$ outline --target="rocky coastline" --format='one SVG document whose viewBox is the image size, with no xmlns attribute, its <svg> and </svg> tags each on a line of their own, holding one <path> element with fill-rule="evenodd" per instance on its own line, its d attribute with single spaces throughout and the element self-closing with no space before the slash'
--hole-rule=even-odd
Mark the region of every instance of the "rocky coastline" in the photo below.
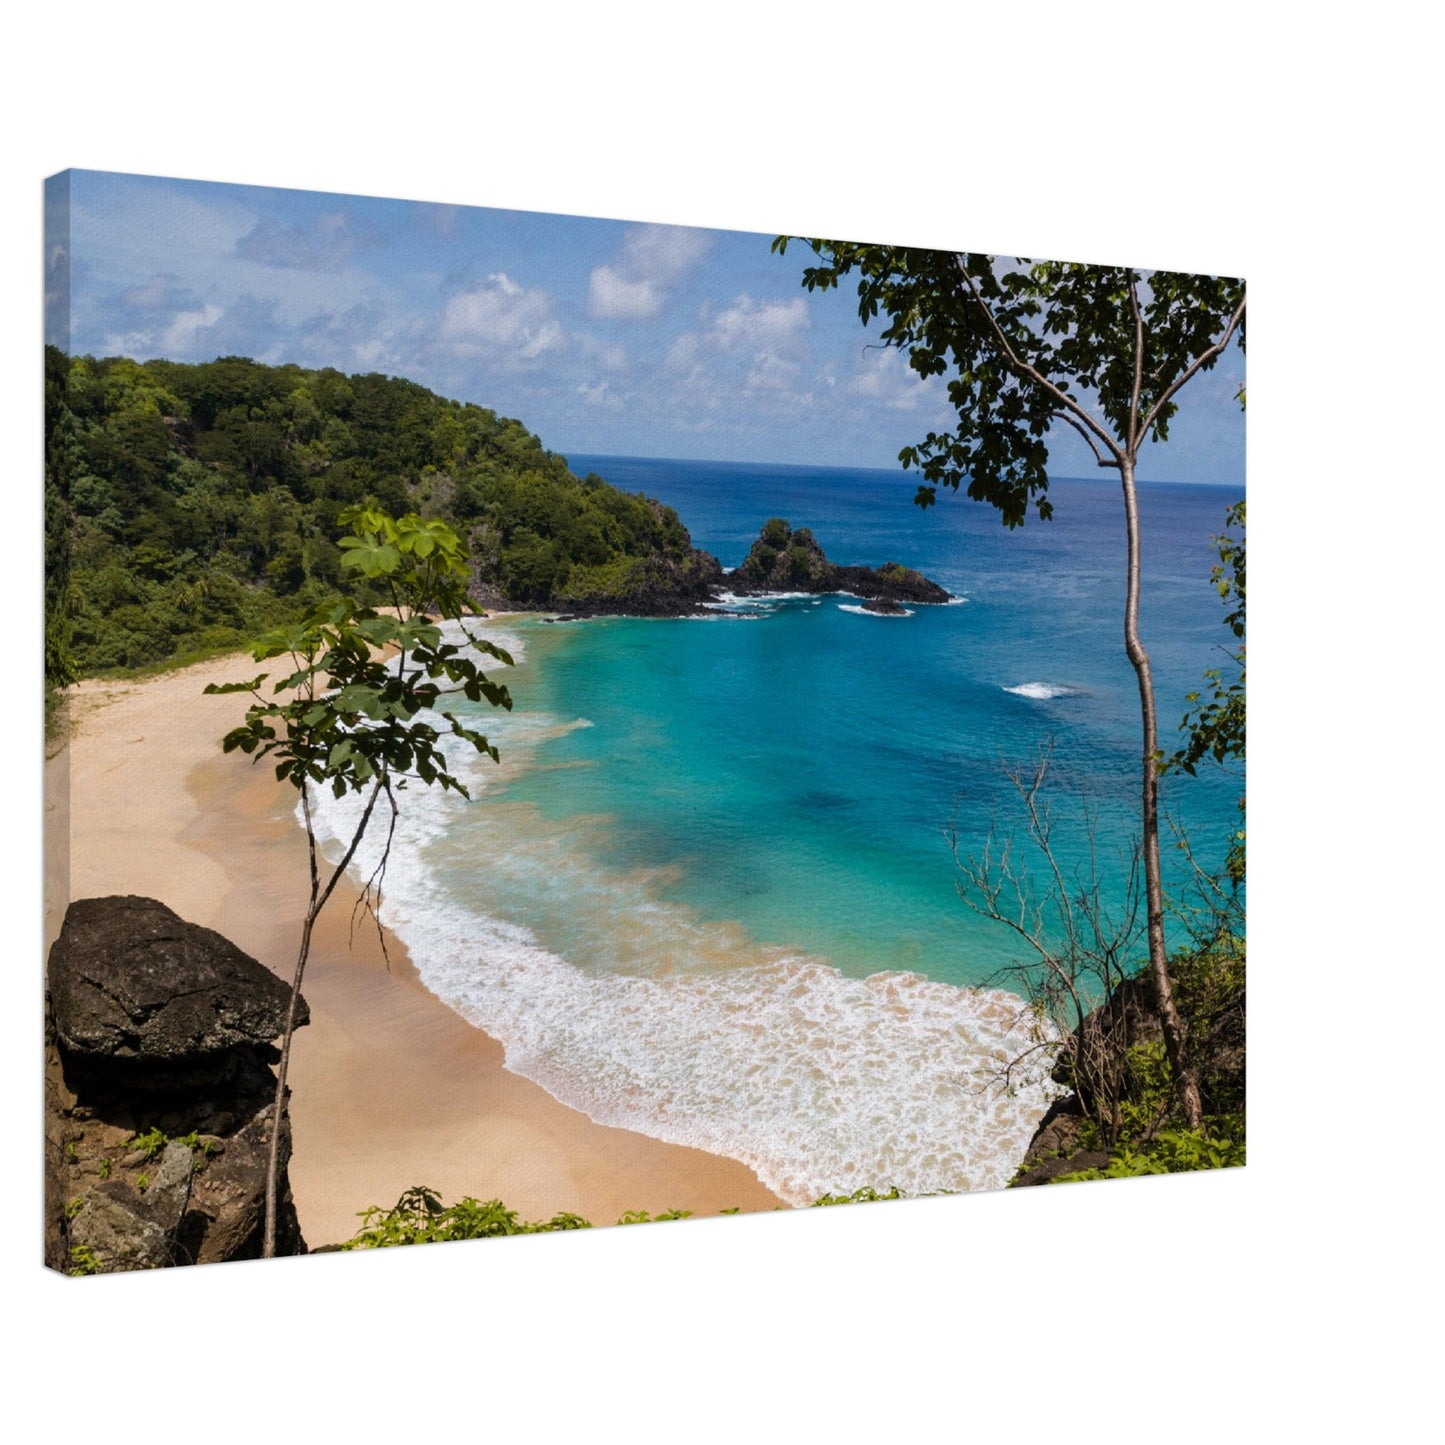
<svg viewBox="0 0 1445 1445">
<path fill-rule="evenodd" d="M 1161 1131 L 1179 1127 L 1171 1092 L 1156 1085 L 1152 1102 L 1146 1072 L 1150 1050 L 1163 1059 L 1163 1032 L 1152 981 L 1144 971 L 1127 978 L 1061 1042 L 1051 1077 L 1066 1090 L 1042 1116 L 1010 1187 L 1043 1185 L 1062 1177 L 1096 1177 L 1111 1166 L 1119 1149 L 1146 1151 Z M 1243 1118 L 1246 1093 L 1245 1049 L 1246 1009 L 1242 969 L 1233 974 L 1209 956 L 1196 954 L 1175 960 L 1176 991 L 1192 1031 L 1189 1046 L 1207 1119 Z M 1113 1130 L 1100 1126 L 1112 1112 L 1090 1081 L 1105 1081 L 1115 1102 Z"/>
<path fill-rule="evenodd" d="M 284 983 L 221 935 L 184 920 L 153 898 L 120 895 L 72 902 L 47 964 L 44 1094 L 45 1264 L 66 1274 L 108 1273 L 260 1257 L 266 1174 L 276 1082 L 272 1067 L 290 993 Z M 277 1254 L 306 1254 L 285 1169 L 291 1153 L 291 1120 L 283 1113 Z M 303 998 L 298 1023 L 310 1018 Z"/>
<path fill-rule="evenodd" d="M 683 555 L 633 559 L 607 589 L 565 585 L 540 599 L 508 597 L 492 582 L 481 576 L 472 589 L 473 600 L 483 609 L 502 611 L 545 610 L 569 621 L 601 616 L 682 617 L 726 605 L 728 597 L 753 597 L 787 592 L 858 597 L 866 610 L 884 615 L 906 615 L 911 605 L 940 605 L 953 599 L 949 591 L 914 570 L 889 561 L 878 567 L 836 564 L 828 559 L 810 528 L 793 529 L 785 519 L 769 519 L 738 568 L 727 572 L 716 557 L 691 545 Z"/>
</svg>

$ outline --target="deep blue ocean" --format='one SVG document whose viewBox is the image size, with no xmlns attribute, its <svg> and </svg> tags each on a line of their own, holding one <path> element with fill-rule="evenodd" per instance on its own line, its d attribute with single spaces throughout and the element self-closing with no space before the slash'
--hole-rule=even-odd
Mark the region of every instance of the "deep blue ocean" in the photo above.
<svg viewBox="0 0 1445 1445">
<path fill-rule="evenodd" d="M 1042 1075 L 1007 1094 L 989 1082 L 1030 1026 L 998 970 L 1023 956 L 1006 928 L 974 915 L 958 897 L 956 861 L 1023 830 L 1023 807 L 1007 775 L 1049 750 L 1055 854 L 1071 881 L 1098 874 L 1107 900 L 1121 902 L 1126 855 L 1138 832 L 1140 739 L 1138 689 L 1123 650 L 1124 518 L 1116 481 L 1055 479 L 1055 518 L 1007 531 L 992 508 L 946 492 L 927 513 L 914 505 L 911 475 L 868 470 L 571 456 L 569 466 L 673 505 L 697 544 L 735 567 L 770 516 L 810 528 L 834 562 L 914 566 L 959 599 L 897 618 L 865 614 L 850 597 L 768 599 L 691 619 L 505 620 L 488 632 L 516 652 L 513 714 L 483 718 L 503 765 L 469 765 L 477 801 L 410 799 L 387 904 L 428 985 L 507 1046 L 509 1065 L 596 1118 L 742 1158 L 794 1203 L 868 1183 L 919 1192 L 1005 1183 L 1050 1095 Z M 1208 577 L 1232 492 L 1210 487 L 1144 484 L 1139 491 L 1145 556 L 1140 634 L 1152 657 L 1164 749 L 1206 668 L 1225 665 L 1223 609 Z M 1166 778 L 1161 800 L 1207 868 L 1221 864 L 1244 779 L 1214 767 Z M 1188 873 L 1166 834 L 1166 880 L 1181 889 Z"/>
</svg>

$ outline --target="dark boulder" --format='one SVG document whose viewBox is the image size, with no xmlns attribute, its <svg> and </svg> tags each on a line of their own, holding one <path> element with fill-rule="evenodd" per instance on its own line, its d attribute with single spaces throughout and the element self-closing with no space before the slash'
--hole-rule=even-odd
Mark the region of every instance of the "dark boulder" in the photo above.
<svg viewBox="0 0 1445 1445">
<path fill-rule="evenodd" d="M 47 968 L 47 990 L 57 1038 L 69 1057 L 96 1070 L 124 1075 L 147 1087 L 169 1087 L 187 1081 L 205 1084 L 230 1073 L 236 1049 L 270 1044 L 283 1030 L 290 991 L 280 979 L 220 934 L 184 920 L 156 900 L 131 896 L 78 900 L 69 909 Z M 310 1019 L 304 998 L 298 1005 L 298 1027 Z"/>
<path fill-rule="evenodd" d="M 127 897 L 81 900 L 71 905 L 49 961 L 45 1075 L 45 1263 L 68 1273 L 110 1272 L 260 1257 L 265 1177 L 275 1109 L 274 1038 L 282 1032 L 289 991 L 275 976 L 220 935 L 183 920 L 155 900 Z M 286 1173 L 291 1151 L 291 1120 L 282 1111 L 277 1244 L 279 1254 L 306 1253 Z"/>
</svg>

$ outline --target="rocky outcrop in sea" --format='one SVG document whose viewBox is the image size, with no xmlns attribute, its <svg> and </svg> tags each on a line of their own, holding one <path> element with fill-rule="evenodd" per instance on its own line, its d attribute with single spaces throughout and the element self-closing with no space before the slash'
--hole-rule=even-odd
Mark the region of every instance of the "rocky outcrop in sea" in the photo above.
<svg viewBox="0 0 1445 1445">
<path fill-rule="evenodd" d="M 831 563 L 809 527 L 793 529 L 787 521 L 776 517 L 765 524 L 741 565 L 727 577 L 727 584 L 736 595 L 748 596 L 789 591 L 820 594 L 845 593 L 862 598 L 867 609 L 884 613 L 902 613 L 905 603 L 939 604 L 951 601 L 951 593 L 916 571 L 890 561 L 879 568 Z"/>
<path fill-rule="evenodd" d="M 182 919 L 156 900 L 126 895 L 72 902 L 47 964 L 45 1079 L 45 1263 L 73 1275 L 260 1257 L 265 1183 L 276 1079 L 270 1066 L 279 1057 L 273 1043 L 283 1030 L 289 990 L 274 974 L 219 934 Z M 291 1149 L 290 1120 L 283 1113 L 277 1254 L 306 1253 L 285 1171 Z M 302 999 L 297 1025 L 310 1017 Z"/>
<path fill-rule="evenodd" d="M 562 583 L 535 597 L 508 597 L 489 578 L 496 574 L 495 560 L 486 561 L 486 533 L 474 534 L 473 543 L 482 557 L 470 594 L 476 606 L 489 610 L 547 610 L 569 620 L 603 616 L 668 617 L 696 615 L 721 601 L 726 593 L 748 597 L 781 592 L 854 595 L 867 610 L 886 615 L 904 615 L 908 604 L 941 604 L 951 600 L 951 593 L 913 569 L 889 562 L 878 568 L 829 562 L 810 528 L 793 529 L 784 519 L 768 520 L 740 567 L 727 573 L 716 557 L 689 544 L 675 555 L 619 558 L 601 568 L 573 568 Z"/>
</svg>

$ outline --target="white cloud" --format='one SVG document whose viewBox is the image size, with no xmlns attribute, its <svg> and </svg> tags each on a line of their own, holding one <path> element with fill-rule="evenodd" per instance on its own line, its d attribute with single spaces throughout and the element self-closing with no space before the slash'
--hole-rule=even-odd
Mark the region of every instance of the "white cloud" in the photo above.
<svg viewBox="0 0 1445 1445">
<path fill-rule="evenodd" d="M 649 225 L 629 228 L 624 237 L 621 255 L 614 261 L 594 268 L 590 278 L 588 310 L 597 319 L 645 320 L 658 314 L 672 291 L 701 260 L 715 241 L 709 232 L 680 227 Z"/>
<path fill-rule="evenodd" d="M 785 419 L 792 424 L 815 410 L 817 386 L 828 379 L 817 375 L 811 343 L 812 321 L 805 299 L 767 300 L 741 294 L 718 311 L 705 304 L 699 311 L 695 327 L 675 337 L 663 363 L 660 399 L 665 405 L 669 430 L 691 432 L 715 428 L 718 435 L 742 436 L 762 418 Z"/>
<path fill-rule="evenodd" d="M 622 373 L 628 371 L 630 364 L 626 348 L 620 345 L 598 342 L 588 337 L 585 351 L 598 367 L 605 370 Z"/>
<path fill-rule="evenodd" d="M 663 365 L 664 373 L 673 377 L 685 379 L 697 374 L 700 370 L 703 351 L 702 341 L 697 332 L 683 332 L 675 338 L 666 355 Z"/>
<path fill-rule="evenodd" d="M 746 378 L 745 387 L 748 392 L 793 392 L 801 372 L 801 366 L 799 362 L 781 357 L 774 353 L 768 352 L 757 357 Z"/>
<path fill-rule="evenodd" d="M 663 305 L 664 293 L 653 282 L 645 280 L 629 281 L 608 265 L 596 267 L 591 273 L 588 303 L 589 314 L 598 319 L 644 319 L 655 315 Z"/>
<path fill-rule="evenodd" d="M 284 225 L 273 216 L 263 214 L 249 232 L 236 241 L 235 255 L 242 260 L 273 268 L 309 271 L 341 271 L 358 251 L 369 249 L 377 243 L 379 237 L 359 225 L 343 210 L 322 213 L 307 224 Z"/>
<path fill-rule="evenodd" d="M 679 226 L 644 225 L 630 228 L 624 237 L 623 256 L 627 265 L 639 274 L 649 276 L 661 285 L 674 286 L 683 279 L 712 248 L 715 238 L 711 232 Z"/>
<path fill-rule="evenodd" d="M 712 334 L 725 351 L 740 348 L 754 350 L 761 358 L 764 354 L 797 356 L 807 351 L 803 335 L 811 326 L 806 302 L 800 297 L 785 301 L 754 301 L 746 295 L 740 295 L 732 305 L 716 317 L 711 328 Z"/>
<path fill-rule="evenodd" d="M 623 406 L 622 398 L 610 389 L 610 383 L 604 380 L 593 384 L 585 383 L 578 385 L 576 391 L 588 405 L 602 407 L 619 412 Z"/>
<path fill-rule="evenodd" d="M 460 354 L 507 363 L 529 363 L 563 349 L 565 337 L 553 311 L 552 299 L 547 293 L 522 287 L 504 273 L 493 273 L 472 289 L 454 295 L 444 305 L 440 327 L 440 340 L 452 350 Z"/>
<path fill-rule="evenodd" d="M 209 302 L 201 309 L 181 312 L 175 316 L 160 338 L 161 353 L 165 355 L 189 355 L 196 344 L 199 333 L 215 324 L 223 314 L 222 307 Z"/>
<path fill-rule="evenodd" d="M 862 353 L 855 371 L 846 388 L 848 393 L 874 406 L 896 411 L 915 411 L 922 407 L 947 409 L 946 387 L 940 377 L 924 377 L 910 367 L 903 352 L 894 347 L 869 347 Z"/>
<path fill-rule="evenodd" d="M 807 335 L 812 326 L 806 302 L 800 297 L 784 301 L 757 301 L 743 293 L 716 315 L 703 307 L 698 330 L 684 332 L 675 339 L 664 362 L 664 371 L 684 385 L 705 385 L 722 388 L 725 376 L 744 394 L 760 393 L 792 394 L 810 353 Z"/>
</svg>

